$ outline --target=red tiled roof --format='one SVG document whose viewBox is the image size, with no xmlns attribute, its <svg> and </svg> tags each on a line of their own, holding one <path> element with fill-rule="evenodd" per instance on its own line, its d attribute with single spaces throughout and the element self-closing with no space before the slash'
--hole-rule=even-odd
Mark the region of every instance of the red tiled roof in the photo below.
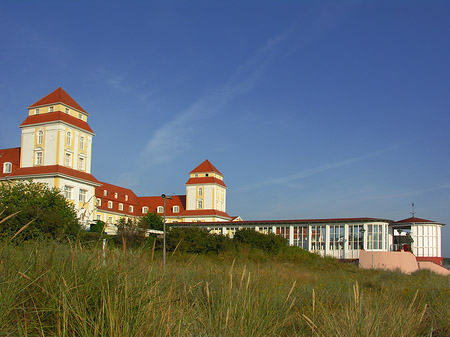
<svg viewBox="0 0 450 337">
<path fill-rule="evenodd" d="M 218 184 L 222 186 L 226 187 L 225 183 L 221 180 L 217 178 L 213 177 L 199 177 L 195 178 L 190 178 L 186 183 L 186 185 L 203 184 L 214 184 L 212 183 Z"/>
<path fill-rule="evenodd" d="M 217 168 L 216 168 L 210 163 L 208 159 L 207 159 L 203 162 L 193 170 L 189 173 L 203 173 L 214 172 L 219 174 L 222 176 L 223 176 Z"/>
<path fill-rule="evenodd" d="M 7 162 L 9 162 L 12 164 L 12 168 L 11 172 L 13 172 L 19 168 L 20 166 L 20 157 L 21 149 L 19 146 L 18 148 L 0 149 L 0 177 L 2 177 L 10 175 L 10 173 L 3 173 L 3 164 Z"/>
<path fill-rule="evenodd" d="M 68 168 L 64 166 L 56 165 L 50 165 L 48 166 L 40 166 L 20 168 L 17 169 L 7 176 L 14 177 L 38 176 L 41 175 L 65 175 L 71 177 L 76 178 L 96 184 L 99 184 L 99 181 L 92 175 L 88 173 Z"/>
<path fill-rule="evenodd" d="M 103 185 L 95 189 L 95 194 L 96 198 L 101 199 L 101 204 L 97 206 L 99 210 L 118 213 L 131 216 L 137 216 L 141 214 L 138 211 L 138 198 L 132 190 L 115 185 L 103 182 L 99 182 Z M 108 208 L 108 201 L 112 201 L 112 208 Z M 123 210 L 119 210 L 119 204 L 123 204 Z M 133 206 L 133 212 L 130 213 L 129 206 Z M 105 189 L 107 192 L 105 197 L 104 193 Z M 125 196 L 129 196 L 127 201 Z M 115 197 L 115 193 L 117 193 L 117 198 Z"/>
<path fill-rule="evenodd" d="M 186 195 L 173 195 L 171 199 L 166 199 L 166 216 L 179 216 L 185 210 L 186 204 Z M 146 215 L 141 211 L 144 206 L 148 207 L 150 213 L 157 212 L 157 206 L 163 206 L 164 202 L 161 196 L 148 196 L 146 197 L 139 197 L 139 208 L 140 215 Z M 173 206 L 179 206 L 179 212 L 173 212 Z"/>
<path fill-rule="evenodd" d="M 55 90 L 46 96 L 30 106 L 29 108 L 52 104 L 57 103 L 62 103 L 71 107 L 77 110 L 79 110 L 87 114 L 87 112 L 65 91 L 60 87 Z"/>
<path fill-rule="evenodd" d="M 26 118 L 20 125 L 20 127 L 28 125 L 38 124 L 42 123 L 55 122 L 62 121 L 86 131 L 93 134 L 93 132 L 88 123 L 61 111 L 56 111 L 54 112 L 47 113 L 36 115 L 31 115 Z"/>
<path fill-rule="evenodd" d="M 434 223 L 434 221 L 432 221 L 424 219 L 413 217 L 409 217 L 411 218 L 404 219 L 396 222 L 393 224 L 404 223 Z"/>
<path fill-rule="evenodd" d="M 212 209 L 203 209 L 201 210 L 187 210 L 181 214 L 181 217 L 186 217 L 205 216 L 217 216 L 227 218 L 231 220 L 232 219 L 227 213 L 220 211 Z"/>
</svg>

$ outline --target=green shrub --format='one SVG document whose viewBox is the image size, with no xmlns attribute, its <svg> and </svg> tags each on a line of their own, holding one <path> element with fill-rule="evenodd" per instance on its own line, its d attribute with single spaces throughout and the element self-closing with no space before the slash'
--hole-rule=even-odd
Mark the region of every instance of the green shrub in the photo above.
<svg viewBox="0 0 450 337">
<path fill-rule="evenodd" d="M 281 237 L 271 233 L 269 234 L 265 234 L 257 232 L 251 229 L 243 229 L 236 232 L 233 239 L 234 242 L 247 244 L 251 246 L 272 254 L 276 254 L 280 252 L 283 248 L 287 246 L 287 240 Z"/>
<path fill-rule="evenodd" d="M 199 254 L 211 252 L 218 253 L 230 249 L 233 245 L 231 241 L 228 237 L 221 235 L 211 234 L 205 229 L 193 227 L 186 228 L 173 228 L 166 232 L 166 242 L 168 251 L 173 251 L 176 249 L 180 252 L 194 253 Z"/>
<path fill-rule="evenodd" d="M 14 240 L 28 240 L 38 238 L 52 238 L 60 240 L 65 240 L 66 236 L 73 237 L 79 233 L 80 227 L 74 207 L 69 201 L 68 202 L 57 188 L 49 188 L 47 184 L 30 182 L 0 183 L 0 236 L 11 239 L 16 233 L 19 233 Z"/>
</svg>

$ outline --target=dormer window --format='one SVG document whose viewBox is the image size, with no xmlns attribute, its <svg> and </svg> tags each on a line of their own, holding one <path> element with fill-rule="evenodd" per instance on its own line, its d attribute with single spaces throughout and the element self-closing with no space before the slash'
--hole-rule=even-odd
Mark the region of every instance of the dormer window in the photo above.
<svg viewBox="0 0 450 337">
<path fill-rule="evenodd" d="M 175 213 L 179 213 L 179 206 L 174 206 L 173 209 L 174 214 Z"/>
<path fill-rule="evenodd" d="M 114 196 L 117 200 L 118 196 L 118 193 L 116 193 L 118 192 L 114 193 Z"/>
<path fill-rule="evenodd" d="M 129 206 L 129 212 L 132 213 L 133 211 L 133 206 Z"/>
<path fill-rule="evenodd" d="M 49 107 L 49 112 L 53 112 L 54 111 L 54 107 L 52 106 Z"/>
<path fill-rule="evenodd" d="M 12 163 L 10 162 L 5 162 L 3 165 L 3 173 L 11 173 L 12 171 Z"/>
<path fill-rule="evenodd" d="M 162 206 L 158 206 L 157 209 L 157 213 L 163 213 L 164 211 L 164 207 Z"/>
<path fill-rule="evenodd" d="M 142 208 L 142 212 L 143 214 L 147 214 L 149 209 L 147 206 L 145 206 Z"/>
<path fill-rule="evenodd" d="M 128 201 L 128 195 L 125 195 L 125 201 Z"/>
<path fill-rule="evenodd" d="M 107 192 L 106 188 L 103 192 L 103 195 L 106 196 L 107 196 Z"/>
<path fill-rule="evenodd" d="M 119 203 L 119 211 L 123 211 L 123 204 L 121 203 Z"/>
<path fill-rule="evenodd" d="M 101 206 L 101 199 L 98 198 L 96 201 L 97 206 Z"/>
<path fill-rule="evenodd" d="M 113 202 L 112 201 L 108 201 L 108 208 L 112 209 L 113 205 Z"/>
<path fill-rule="evenodd" d="M 35 115 L 38 115 L 39 113 L 39 108 L 36 108 L 35 111 Z"/>
</svg>

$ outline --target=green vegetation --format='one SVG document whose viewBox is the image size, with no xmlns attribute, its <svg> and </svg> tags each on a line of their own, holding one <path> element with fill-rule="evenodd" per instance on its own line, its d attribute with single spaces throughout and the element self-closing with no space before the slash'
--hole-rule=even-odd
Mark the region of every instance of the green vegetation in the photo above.
<svg viewBox="0 0 450 337">
<path fill-rule="evenodd" d="M 64 239 L 68 236 L 72 237 L 79 234 L 80 229 L 76 213 L 72 204 L 63 197 L 58 189 L 54 188 L 49 188 L 46 184 L 31 182 L 17 182 L 13 184 L 4 183 L 0 183 L 0 237 L 12 238 L 16 234 L 16 240 L 28 240 L 38 238 L 52 238 L 60 240 Z"/>
<path fill-rule="evenodd" d="M 14 244 L 6 240 L 0 244 L 0 335 L 7 336 L 260 336 L 450 336 L 450 279 L 422 271 L 410 276 L 398 273 L 359 269 L 351 264 L 344 264 L 332 259 L 324 259 L 294 247 L 285 247 L 277 253 L 266 253 L 247 244 L 216 254 L 194 254 L 180 252 L 184 240 L 179 240 L 178 251 L 169 253 L 167 267 L 163 269 L 159 252 L 149 248 L 128 249 L 108 243 L 105 261 L 100 243 L 87 245 L 69 240 L 65 243 L 54 241 L 32 241 Z"/>
</svg>

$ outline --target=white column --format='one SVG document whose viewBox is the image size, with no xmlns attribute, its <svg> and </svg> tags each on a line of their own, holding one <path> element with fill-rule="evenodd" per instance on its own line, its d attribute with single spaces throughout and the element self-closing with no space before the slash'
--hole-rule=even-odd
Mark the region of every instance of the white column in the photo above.
<svg viewBox="0 0 450 337">
<path fill-rule="evenodd" d="M 290 225 L 289 228 L 289 245 L 291 246 L 293 245 L 294 235 L 293 231 L 294 227 L 295 226 Z"/>
</svg>

